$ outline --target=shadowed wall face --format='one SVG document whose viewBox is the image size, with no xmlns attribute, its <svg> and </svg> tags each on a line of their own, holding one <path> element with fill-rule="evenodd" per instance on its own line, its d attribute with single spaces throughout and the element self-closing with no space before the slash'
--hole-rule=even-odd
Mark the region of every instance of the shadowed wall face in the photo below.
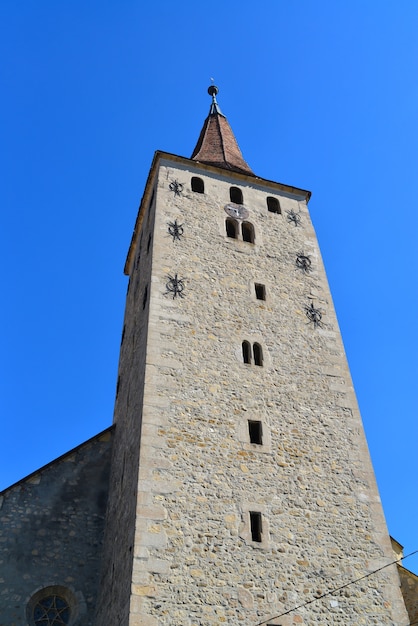
<svg viewBox="0 0 418 626">
<path fill-rule="evenodd" d="M 108 483 L 112 432 L 108 430 L 3 492 L 0 498 L 0 562 L 1 566 L 0 589 L 0 624 L 33 625 L 35 608 L 39 614 L 48 598 L 58 598 L 56 610 L 66 616 L 64 604 L 68 606 L 72 624 L 90 626 L 93 621 L 99 576 L 105 512 L 108 492 Z"/>
</svg>

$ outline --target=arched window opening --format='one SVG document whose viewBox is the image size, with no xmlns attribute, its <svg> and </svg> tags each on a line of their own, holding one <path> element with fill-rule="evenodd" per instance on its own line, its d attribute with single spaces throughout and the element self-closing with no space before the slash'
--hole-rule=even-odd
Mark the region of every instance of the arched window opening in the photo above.
<svg viewBox="0 0 418 626">
<path fill-rule="evenodd" d="M 227 218 L 226 221 L 226 233 L 228 237 L 236 239 L 238 235 L 238 223 L 234 220 L 231 218 Z"/>
<path fill-rule="evenodd" d="M 242 237 L 243 241 L 251 243 L 254 243 L 255 238 L 254 229 L 253 225 L 249 222 L 243 222 L 242 225 Z"/>
<path fill-rule="evenodd" d="M 251 363 L 251 346 L 249 342 L 247 341 L 243 341 L 242 344 L 242 349 L 243 359 L 244 363 L 249 364 Z"/>
<path fill-rule="evenodd" d="M 242 192 L 239 188 L 235 187 L 231 187 L 230 190 L 230 198 L 231 202 L 238 204 L 243 204 L 243 196 Z"/>
<path fill-rule="evenodd" d="M 204 182 L 201 178 L 197 177 L 192 177 L 191 182 L 191 187 L 193 192 L 204 194 Z"/>
<path fill-rule="evenodd" d="M 268 211 L 273 213 L 280 214 L 281 214 L 281 210 L 279 201 L 275 198 L 273 197 L 267 197 L 267 203 Z"/>
<path fill-rule="evenodd" d="M 259 343 L 254 343 L 253 348 L 254 361 L 255 365 L 260 366 L 264 365 L 263 364 L 263 358 L 262 349 Z"/>
</svg>

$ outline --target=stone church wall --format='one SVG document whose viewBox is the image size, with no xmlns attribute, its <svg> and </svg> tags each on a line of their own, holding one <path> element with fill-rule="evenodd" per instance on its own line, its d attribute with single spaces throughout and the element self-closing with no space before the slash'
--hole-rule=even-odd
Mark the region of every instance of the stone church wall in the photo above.
<svg viewBox="0 0 418 626">
<path fill-rule="evenodd" d="M 418 576 L 412 572 L 401 566 L 398 566 L 398 570 L 401 583 L 401 590 L 405 603 L 409 618 L 411 624 L 418 624 Z"/>
<path fill-rule="evenodd" d="M 88 626 L 92 625 L 98 585 L 105 510 L 107 499 L 112 430 L 108 429 L 102 433 L 0 493 L 0 626 L 33 626 L 29 606 L 33 597 L 42 597 L 42 589 L 48 588 L 66 598 L 72 612 L 71 625 Z"/>
</svg>

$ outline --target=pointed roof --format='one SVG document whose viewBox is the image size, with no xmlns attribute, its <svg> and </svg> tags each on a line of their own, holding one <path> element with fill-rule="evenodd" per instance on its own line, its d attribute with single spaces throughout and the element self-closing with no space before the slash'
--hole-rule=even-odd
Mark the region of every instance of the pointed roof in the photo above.
<svg viewBox="0 0 418 626">
<path fill-rule="evenodd" d="M 216 99 L 216 95 L 219 91 L 217 87 L 213 85 L 209 87 L 208 92 L 212 97 L 212 101 L 209 114 L 205 121 L 191 159 L 203 163 L 246 174 L 254 175 L 254 174 L 244 159 L 232 130 L 226 118 L 222 113 Z"/>
</svg>

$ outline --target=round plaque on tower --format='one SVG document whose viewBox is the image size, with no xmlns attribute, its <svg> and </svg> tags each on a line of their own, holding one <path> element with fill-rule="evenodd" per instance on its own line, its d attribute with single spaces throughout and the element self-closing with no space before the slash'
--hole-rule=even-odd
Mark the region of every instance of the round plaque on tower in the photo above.
<svg viewBox="0 0 418 626">
<path fill-rule="evenodd" d="M 249 217 L 249 211 L 242 205 L 234 203 L 228 203 L 224 208 L 225 212 L 231 217 L 243 220 Z"/>
</svg>

